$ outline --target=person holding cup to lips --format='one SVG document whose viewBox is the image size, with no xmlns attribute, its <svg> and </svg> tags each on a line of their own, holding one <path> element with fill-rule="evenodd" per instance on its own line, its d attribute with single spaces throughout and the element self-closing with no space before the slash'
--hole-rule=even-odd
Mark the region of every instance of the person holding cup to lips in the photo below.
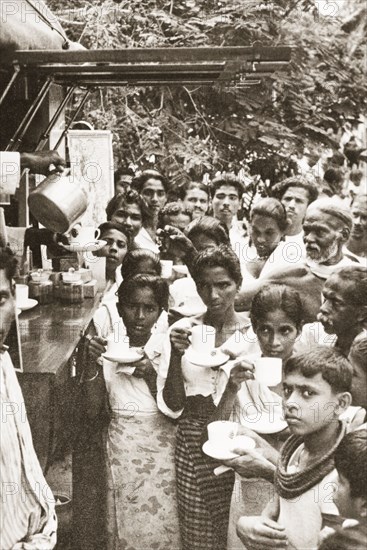
<svg viewBox="0 0 367 550">
<path fill-rule="evenodd" d="M 238 433 L 244 433 L 255 439 L 257 449 L 246 451 L 238 450 L 239 457 L 224 462 L 239 474 L 232 497 L 228 536 L 228 550 L 238 550 L 244 548 L 236 534 L 236 525 L 239 518 L 248 514 L 249 503 L 245 501 L 244 495 L 251 494 L 253 481 L 246 478 L 260 477 L 264 479 L 256 481 L 257 493 L 256 503 L 250 503 L 253 513 L 261 512 L 273 490 L 272 483 L 278 456 L 277 450 L 287 433 L 285 430 L 287 426 L 282 414 L 282 364 L 290 358 L 293 353 L 295 343 L 302 330 L 304 313 L 301 299 L 297 291 L 282 285 L 266 285 L 255 295 L 250 312 L 252 328 L 257 338 L 260 349 L 258 354 L 240 357 L 243 363 L 254 367 L 254 379 L 245 381 L 232 390 L 227 388 L 217 409 L 227 411 L 235 409 L 235 415 L 243 426 L 239 428 Z M 260 434 L 265 434 L 266 440 L 256 432 L 258 427 Z"/>
<path fill-rule="evenodd" d="M 226 547 L 230 501 L 234 480 L 233 471 L 217 477 L 212 472 L 218 463 L 203 454 L 201 448 L 206 432 L 206 426 L 213 416 L 227 384 L 236 386 L 246 379 L 252 377 L 253 366 L 239 363 L 229 372 L 220 367 L 211 368 L 210 362 L 214 347 L 224 349 L 243 336 L 249 323 L 248 318 L 234 311 L 234 300 L 242 281 L 241 271 L 238 258 L 229 246 L 221 245 L 199 253 L 191 265 L 191 272 L 200 296 L 207 308 L 206 314 L 181 319 L 172 325 L 166 341 L 165 363 L 161 362 L 158 378 L 158 390 L 157 403 L 161 411 L 171 418 L 179 418 L 176 448 L 176 471 L 179 520 L 183 550 L 222 550 Z M 206 366 L 199 366 L 189 361 L 189 347 L 209 360 Z M 200 336 L 203 343 L 200 351 Z"/>
</svg>

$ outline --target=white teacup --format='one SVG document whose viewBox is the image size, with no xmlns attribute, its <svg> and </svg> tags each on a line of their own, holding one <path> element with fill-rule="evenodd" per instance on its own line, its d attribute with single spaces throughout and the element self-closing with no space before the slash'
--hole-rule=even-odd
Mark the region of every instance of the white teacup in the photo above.
<svg viewBox="0 0 367 550">
<path fill-rule="evenodd" d="M 275 386 L 279 384 L 282 379 L 282 358 L 266 357 L 262 357 L 255 360 L 255 378 L 258 382 L 263 384 L 267 386 Z"/>
<path fill-rule="evenodd" d="M 78 234 L 74 237 L 72 236 L 69 240 L 70 245 L 81 245 L 93 243 L 99 238 L 100 234 L 100 230 L 94 227 L 90 226 L 87 226 L 78 228 Z"/>
<path fill-rule="evenodd" d="M 215 343 L 216 331 L 214 327 L 207 325 L 199 325 L 191 328 L 191 345 L 194 351 L 200 353 L 211 353 L 215 348 Z"/>
<path fill-rule="evenodd" d="M 172 277 L 173 265 L 173 261 L 171 260 L 162 260 L 160 261 L 161 267 L 161 274 L 162 278 L 168 278 Z"/>
<path fill-rule="evenodd" d="M 207 426 L 208 434 L 208 439 L 210 443 L 216 446 L 226 443 L 226 440 L 233 440 L 237 433 L 238 428 L 238 424 L 236 422 L 228 421 L 216 421 L 211 423 Z"/>
<path fill-rule="evenodd" d="M 28 285 L 22 284 L 16 284 L 16 303 L 19 304 L 23 304 L 27 302 L 29 294 L 29 289 Z"/>
<path fill-rule="evenodd" d="M 126 335 L 118 337 L 116 333 L 112 333 L 107 339 L 107 353 L 112 356 L 118 356 L 122 355 L 129 350 L 129 339 Z"/>
</svg>

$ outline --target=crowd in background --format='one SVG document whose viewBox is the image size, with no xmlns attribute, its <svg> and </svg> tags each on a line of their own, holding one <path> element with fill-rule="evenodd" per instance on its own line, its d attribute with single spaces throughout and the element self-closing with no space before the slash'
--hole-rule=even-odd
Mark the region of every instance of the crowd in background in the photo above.
<svg viewBox="0 0 367 550">
<path fill-rule="evenodd" d="M 98 472 L 104 490 L 95 517 L 104 532 L 103 543 L 93 543 L 93 525 L 85 519 L 91 500 L 74 494 L 74 514 L 79 517 L 78 535 L 90 540 L 83 548 L 204 550 L 285 548 L 306 549 L 365 548 L 366 539 L 367 495 L 366 485 L 367 305 L 367 197 L 363 172 L 354 168 L 345 180 L 338 153 L 330 161 L 320 181 L 306 174 L 293 175 L 274 185 L 261 186 L 248 203 L 244 182 L 233 173 L 219 173 L 207 184 L 190 180 L 177 191 L 158 170 L 146 170 L 137 176 L 116 171 L 116 193 L 106 207 L 106 221 L 99 227 L 105 246 L 95 254 L 106 257 L 106 289 L 84 340 L 77 407 L 81 418 L 79 429 L 90 443 L 97 434 L 104 458 Z M 3 522 L 3 548 L 52 548 L 55 542 L 54 510 L 41 499 L 13 499 Z M 219 458 L 204 451 L 210 423 L 235 420 L 239 435 L 248 435 L 255 443 L 255 449 L 237 447 L 235 459 Z M 0 271 L 3 301 L 2 342 L 7 331 L 5 312 L 11 309 L 14 262 L 10 251 L 3 249 L 0 255 Z M 270 387 L 257 379 L 255 365 L 259 358 L 281 360 L 283 367 L 281 382 Z M 35 456 L 23 462 L 13 444 L 24 484 L 42 476 Z M 198 330 L 204 344 L 208 329 L 214 329 L 214 349 L 208 356 L 195 350 L 193 343 Z M 9 354 L 2 352 L 2 377 L 12 377 Z M 78 448 L 78 460 L 87 465 L 91 455 L 91 445 Z M 9 440 L 21 429 L 17 426 L 4 434 Z M 247 412 L 252 406 L 259 414 L 255 422 Z M 89 473 L 76 465 L 75 470 L 81 478 Z M 8 457 L 2 452 L 3 465 L 9 470 Z M 28 428 L 22 426 L 23 438 L 29 440 Z M 114 355 L 111 351 L 111 339 L 118 345 Z"/>
</svg>

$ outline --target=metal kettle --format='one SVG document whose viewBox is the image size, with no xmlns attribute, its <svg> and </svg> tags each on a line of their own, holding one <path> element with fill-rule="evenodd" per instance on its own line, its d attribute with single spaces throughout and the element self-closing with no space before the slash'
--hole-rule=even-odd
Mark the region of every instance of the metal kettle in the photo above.
<svg viewBox="0 0 367 550">
<path fill-rule="evenodd" d="M 86 193 L 78 183 L 70 175 L 70 170 L 68 169 L 60 174 L 54 173 L 44 179 L 38 187 L 29 195 L 28 200 L 29 209 L 33 215 L 43 226 L 52 231 L 59 233 L 66 233 L 81 217 L 86 211 L 88 204 L 88 198 Z"/>
</svg>

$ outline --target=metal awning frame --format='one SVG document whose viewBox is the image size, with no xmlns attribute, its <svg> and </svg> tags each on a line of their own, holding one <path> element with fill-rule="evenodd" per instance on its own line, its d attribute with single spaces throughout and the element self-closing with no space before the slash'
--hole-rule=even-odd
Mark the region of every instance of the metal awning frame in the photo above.
<svg viewBox="0 0 367 550">
<path fill-rule="evenodd" d="M 254 45 L 250 47 L 159 48 L 135 48 L 119 50 L 33 51 L 16 51 L 1 58 L 0 70 L 11 76 L 0 98 L 0 105 L 2 104 L 20 75 L 43 81 L 38 93 L 8 144 L 6 150 L 14 151 L 19 149 L 25 134 L 53 83 L 66 87 L 67 91 L 56 112 L 40 137 L 37 150 L 42 149 L 46 144 L 51 131 L 61 113 L 77 87 L 87 88 L 83 97 L 55 146 L 56 150 L 65 134 L 85 103 L 90 93 L 97 87 L 103 86 L 186 85 L 206 85 L 216 83 L 231 83 L 243 87 L 261 82 L 261 79 L 270 75 L 275 71 L 284 70 L 288 67 L 291 56 L 291 47 L 274 47 Z"/>
</svg>

